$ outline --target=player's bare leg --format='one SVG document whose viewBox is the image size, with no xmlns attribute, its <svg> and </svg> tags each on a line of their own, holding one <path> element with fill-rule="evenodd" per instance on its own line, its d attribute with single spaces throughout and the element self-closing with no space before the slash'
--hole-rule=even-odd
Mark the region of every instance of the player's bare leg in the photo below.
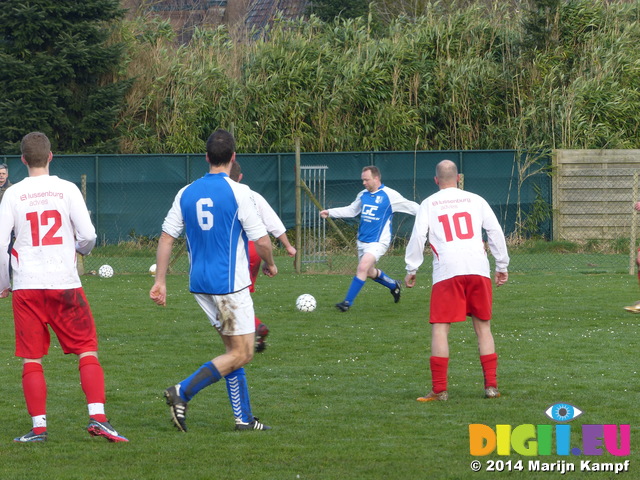
<svg viewBox="0 0 640 480">
<path fill-rule="evenodd" d="M 248 394 L 243 366 L 247 364 L 253 359 L 254 349 L 254 333 L 230 336 L 220 333 L 222 339 L 225 346 L 225 353 L 204 364 L 189 377 L 178 384 L 167 389 L 164 395 L 171 409 L 173 423 L 180 430 L 186 433 L 186 412 L 188 402 L 200 391 L 206 387 L 224 378 L 230 390 L 230 398 L 235 412 L 236 406 L 232 397 L 231 389 L 237 389 L 237 400 L 239 412 L 243 415 L 236 422 L 236 430 L 243 430 L 253 429 L 260 430 L 266 430 L 270 428 L 260 423 L 251 413 Z M 248 416 L 252 417 L 246 422 Z"/>
</svg>

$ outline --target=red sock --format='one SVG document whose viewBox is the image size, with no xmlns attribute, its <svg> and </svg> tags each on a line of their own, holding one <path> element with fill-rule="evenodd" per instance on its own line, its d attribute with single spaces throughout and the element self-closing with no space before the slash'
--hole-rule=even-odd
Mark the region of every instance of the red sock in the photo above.
<svg viewBox="0 0 640 480">
<path fill-rule="evenodd" d="M 496 352 L 492 354 L 484 355 L 480 356 L 480 359 L 483 371 L 485 388 L 492 387 L 497 388 L 497 361 L 498 357 Z"/>
<path fill-rule="evenodd" d="M 262 324 L 261 320 L 256 316 L 254 318 L 255 326 L 255 330 L 258 331 L 258 327 Z"/>
<path fill-rule="evenodd" d="M 435 393 L 439 393 L 447 390 L 447 381 L 448 367 L 449 357 L 442 357 L 430 356 L 430 365 L 432 376 L 432 388 Z"/>
<path fill-rule="evenodd" d="M 23 364 L 22 384 L 28 412 L 31 417 L 46 415 L 46 410 L 47 388 L 42 365 L 35 362 L 28 362 Z M 34 433 L 39 434 L 47 430 L 44 428 L 34 428 Z"/>
<path fill-rule="evenodd" d="M 79 359 L 80 382 L 88 404 L 98 403 L 105 404 L 105 391 L 104 372 L 97 358 L 93 355 L 88 355 Z M 103 422 L 107 421 L 106 415 L 102 414 L 90 416 L 98 421 Z"/>
</svg>

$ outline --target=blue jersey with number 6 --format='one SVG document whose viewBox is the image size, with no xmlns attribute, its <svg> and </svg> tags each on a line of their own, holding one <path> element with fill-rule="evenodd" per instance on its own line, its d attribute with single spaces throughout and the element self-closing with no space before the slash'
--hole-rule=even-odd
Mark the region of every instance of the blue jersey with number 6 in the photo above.
<svg viewBox="0 0 640 480">
<path fill-rule="evenodd" d="M 254 241 L 266 235 L 267 232 L 258 214 L 250 189 L 229 179 L 225 173 L 213 174 L 209 173 L 179 191 L 163 224 L 163 231 L 176 238 L 185 230 L 190 261 L 190 292 L 220 295 L 239 291 L 250 285 L 247 239 Z"/>
</svg>

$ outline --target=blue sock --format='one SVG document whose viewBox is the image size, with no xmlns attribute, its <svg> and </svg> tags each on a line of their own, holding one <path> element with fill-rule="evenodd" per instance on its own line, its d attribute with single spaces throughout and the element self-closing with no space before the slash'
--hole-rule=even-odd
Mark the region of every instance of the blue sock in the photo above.
<svg viewBox="0 0 640 480">
<path fill-rule="evenodd" d="M 352 281 L 346 296 L 345 301 L 352 305 L 356 297 L 365 283 L 365 281 L 361 280 L 356 277 L 354 277 Z"/>
<path fill-rule="evenodd" d="M 180 383 L 180 394 L 186 401 L 190 401 L 199 391 L 212 384 L 218 381 L 222 378 L 218 370 L 212 362 L 208 362 L 204 364 L 190 376 L 181 382 Z"/>
<path fill-rule="evenodd" d="M 229 374 L 225 377 L 229 399 L 231 404 L 235 419 L 246 423 L 253 421 L 253 416 L 250 405 L 249 392 L 244 369 L 240 368 Z"/>
<path fill-rule="evenodd" d="M 373 280 L 385 286 L 391 290 L 394 290 L 396 287 L 396 281 L 391 278 L 385 274 L 382 270 L 378 270 L 378 276 Z"/>
</svg>

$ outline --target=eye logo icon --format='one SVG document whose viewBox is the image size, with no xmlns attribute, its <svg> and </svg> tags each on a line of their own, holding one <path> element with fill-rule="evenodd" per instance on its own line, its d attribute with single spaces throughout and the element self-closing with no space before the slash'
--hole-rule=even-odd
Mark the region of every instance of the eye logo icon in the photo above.
<svg viewBox="0 0 640 480">
<path fill-rule="evenodd" d="M 581 410 L 576 407 L 566 403 L 558 403 L 549 407 L 545 412 L 546 415 L 553 420 L 559 422 L 567 422 L 573 420 L 579 416 L 583 413 Z"/>
</svg>

